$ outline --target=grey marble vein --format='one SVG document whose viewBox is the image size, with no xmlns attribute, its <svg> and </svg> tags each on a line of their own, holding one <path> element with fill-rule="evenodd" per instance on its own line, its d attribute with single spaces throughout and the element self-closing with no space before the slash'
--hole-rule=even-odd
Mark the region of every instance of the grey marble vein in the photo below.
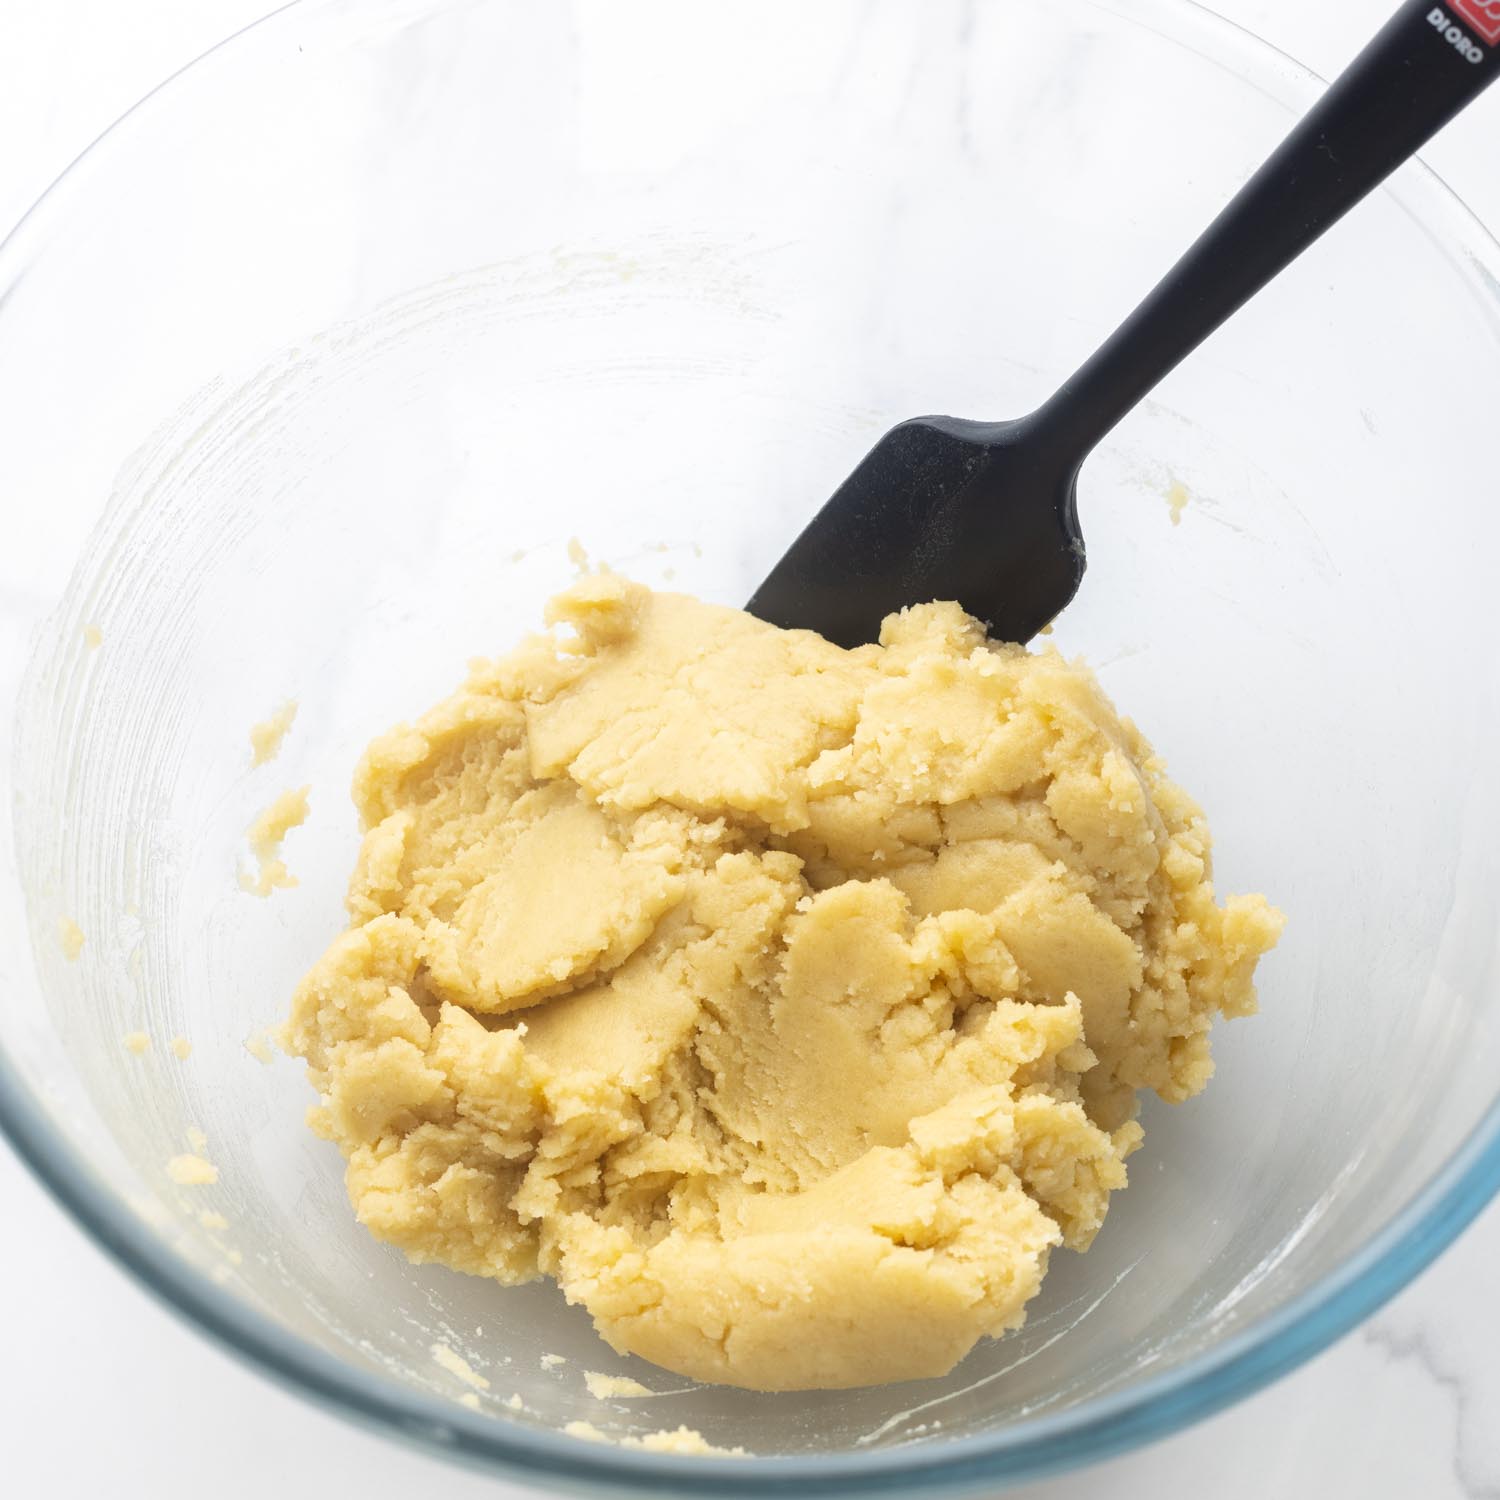
<svg viewBox="0 0 1500 1500">
<path fill-rule="evenodd" d="M 1467 1500 L 1500 1500 L 1500 1484 L 1477 1473 L 1468 1452 L 1476 1440 L 1476 1415 L 1467 1378 L 1451 1367 L 1435 1347 L 1426 1329 L 1419 1324 L 1408 1330 L 1396 1329 L 1388 1320 L 1377 1320 L 1365 1326 L 1363 1334 L 1366 1343 L 1382 1352 L 1389 1360 L 1410 1363 L 1443 1392 L 1453 1408 L 1456 1431 L 1453 1449 L 1453 1473 Z"/>
</svg>

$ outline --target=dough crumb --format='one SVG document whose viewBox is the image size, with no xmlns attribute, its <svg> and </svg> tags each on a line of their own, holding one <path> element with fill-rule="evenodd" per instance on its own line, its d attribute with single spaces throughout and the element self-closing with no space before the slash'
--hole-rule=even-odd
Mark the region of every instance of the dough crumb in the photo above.
<svg viewBox="0 0 1500 1500">
<path fill-rule="evenodd" d="M 274 889 L 294 887 L 297 883 L 280 857 L 281 844 L 289 832 L 304 823 L 309 814 L 309 785 L 283 793 L 254 820 L 247 831 L 248 847 L 260 866 L 256 877 L 241 871 L 240 882 L 242 889 L 266 898 Z"/>
<path fill-rule="evenodd" d="M 70 963 L 78 960 L 85 944 L 85 934 L 77 922 L 69 916 L 62 916 L 58 923 L 59 942 L 64 956 Z"/>
<path fill-rule="evenodd" d="M 268 897 L 274 890 L 296 887 L 298 880 L 290 874 L 284 861 L 277 856 L 266 860 L 262 860 L 257 875 L 252 875 L 242 871 L 238 879 L 242 890 L 261 897 Z"/>
<path fill-rule="evenodd" d="M 524 1409 L 524 1403 L 521 1397 L 518 1393 L 512 1393 L 504 1403 L 507 1408 L 513 1411 L 519 1411 Z"/>
<path fill-rule="evenodd" d="M 649 1387 L 629 1377 L 611 1375 L 587 1370 L 584 1374 L 584 1382 L 590 1396 L 599 1399 L 651 1397 L 656 1394 Z"/>
<path fill-rule="evenodd" d="M 655 1452 L 697 1456 L 709 1456 L 743 1458 L 749 1456 L 743 1447 L 721 1448 L 706 1441 L 700 1432 L 683 1425 L 675 1429 L 658 1431 L 640 1436 L 628 1436 L 622 1439 L 621 1446 Z"/>
<path fill-rule="evenodd" d="M 274 759 L 293 724 L 298 708 L 297 700 L 288 700 L 268 718 L 252 726 L 249 732 L 249 739 L 252 753 L 252 767 L 259 767 Z"/>
<path fill-rule="evenodd" d="M 545 1369 L 555 1368 L 566 1363 L 565 1357 L 552 1353 L 544 1353 L 540 1358 L 540 1365 Z"/>
<path fill-rule="evenodd" d="M 180 1060 L 186 1060 L 190 1057 L 192 1050 L 192 1043 L 184 1037 L 179 1036 L 174 1038 L 171 1043 L 171 1048 L 176 1057 Z"/>
<path fill-rule="evenodd" d="M 618 1446 L 630 1449 L 692 1456 L 747 1457 L 746 1450 L 740 1447 L 728 1449 L 718 1447 L 706 1441 L 698 1431 L 684 1426 L 673 1429 L 666 1429 L 638 1436 L 629 1435 L 617 1440 L 587 1420 L 575 1420 L 564 1424 L 564 1434 L 589 1442 Z"/>
<path fill-rule="evenodd" d="M 132 1031 L 122 1036 L 122 1044 L 133 1056 L 140 1057 L 146 1054 L 150 1047 L 150 1036 L 143 1031 Z"/>
<path fill-rule="evenodd" d="M 432 1359 L 442 1368 L 478 1390 L 487 1390 L 490 1386 L 489 1380 L 473 1369 L 471 1365 L 447 1345 L 442 1343 L 436 1343 L 431 1346 Z"/>
<path fill-rule="evenodd" d="M 945 1374 L 978 1343 L 1021 1326 L 1055 1252 L 1088 1250 L 1141 1142 L 1140 1095 L 1181 1103 L 1208 1084 L 1215 1023 L 1255 1011 L 1254 970 L 1283 923 L 1262 896 L 1216 897 L 1205 815 L 1081 663 L 995 641 L 954 603 L 929 603 L 888 617 L 877 642 L 846 651 L 806 631 L 784 631 L 739 612 L 594 572 L 551 601 L 540 633 L 500 660 L 476 663 L 455 695 L 370 744 L 354 779 L 364 838 L 347 896 L 350 924 L 299 984 L 283 1038 L 319 1094 L 308 1122 L 341 1149 L 359 1222 L 412 1257 L 511 1284 L 551 1275 L 612 1347 L 693 1379 L 763 1390 L 832 1389 Z"/>
<path fill-rule="evenodd" d="M 219 1175 L 217 1168 L 199 1154 L 183 1154 L 172 1157 L 167 1163 L 166 1168 L 169 1178 L 178 1185 L 187 1187 L 213 1185 L 218 1181 Z"/>
<path fill-rule="evenodd" d="M 274 1061 L 274 1053 L 268 1032 L 264 1030 L 247 1036 L 243 1043 L 244 1049 L 260 1063 L 268 1065 Z"/>
<path fill-rule="evenodd" d="M 99 649 L 103 642 L 103 633 L 101 627 L 95 623 L 88 623 L 83 628 L 82 634 L 85 646 L 91 651 Z"/>
<path fill-rule="evenodd" d="M 206 1230 L 213 1232 L 225 1231 L 230 1226 L 226 1217 L 217 1211 L 205 1210 L 198 1215 L 200 1225 Z"/>
<path fill-rule="evenodd" d="M 577 537 L 571 537 L 567 545 L 567 555 L 569 560 L 580 573 L 589 567 L 589 556 L 586 549 Z"/>
<path fill-rule="evenodd" d="M 225 1253 L 226 1259 L 231 1266 L 238 1267 L 243 1263 L 243 1256 L 242 1252 L 234 1248 L 230 1248 Z"/>
<path fill-rule="evenodd" d="M 1183 512 L 1191 499 L 1190 490 L 1179 480 L 1173 479 L 1166 492 L 1165 498 L 1170 514 L 1171 523 L 1174 527 L 1180 524 Z"/>
<path fill-rule="evenodd" d="M 457 1397 L 458 1404 L 474 1411 L 479 1411 L 481 1407 L 480 1397 L 473 1391 L 463 1393 Z"/>
<path fill-rule="evenodd" d="M 205 1152 L 208 1144 L 208 1138 L 204 1131 L 196 1126 L 189 1126 L 186 1132 L 186 1137 L 192 1150 L 199 1153 Z"/>
</svg>

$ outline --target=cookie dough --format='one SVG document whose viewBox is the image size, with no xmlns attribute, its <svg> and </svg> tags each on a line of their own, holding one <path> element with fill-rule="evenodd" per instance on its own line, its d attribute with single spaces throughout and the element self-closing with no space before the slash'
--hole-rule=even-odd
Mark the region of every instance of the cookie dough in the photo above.
<svg viewBox="0 0 1500 1500">
<path fill-rule="evenodd" d="M 351 924 L 299 986 L 284 1037 L 320 1092 L 310 1124 L 342 1149 L 359 1220 L 412 1257 L 513 1284 L 546 1273 L 589 1310 L 608 1343 L 689 1377 L 768 1390 L 842 1387 L 943 1374 L 975 1344 L 1019 1325 L 1055 1247 L 1087 1248 L 1139 1142 L 1136 1091 L 1184 1101 L 1210 1078 L 1210 1024 L 1254 1010 L 1253 969 L 1282 921 L 1259 895 L 1214 904 L 1205 819 L 1081 665 L 994 642 L 954 604 L 929 604 L 888 618 L 879 644 L 852 649 L 601 573 L 583 579 L 549 606 L 551 631 L 472 671 L 455 696 L 369 747 L 354 782 L 366 834 L 348 896 Z"/>
</svg>

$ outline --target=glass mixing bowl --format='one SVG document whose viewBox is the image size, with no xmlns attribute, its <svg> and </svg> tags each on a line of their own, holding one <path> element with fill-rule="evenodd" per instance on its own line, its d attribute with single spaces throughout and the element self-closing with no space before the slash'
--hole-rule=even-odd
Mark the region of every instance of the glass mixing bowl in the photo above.
<svg viewBox="0 0 1500 1500">
<path fill-rule="evenodd" d="M 981 1347 L 947 1378 L 906 1386 L 785 1396 L 696 1387 L 608 1351 L 549 1283 L 513 1290 L 406 1262 L 353 1222 L 336 1153 L 305 1131 L 302 1067 L 251 1055 L 335 930 L 358 835 L 345 787 L 365 741 L 448 691 L 470 655 L 507 649 L 569 575 L 568 540 L 641 579 L 737 603 L 883 427 L 919 411 L 994 417 L 1025 412 L 1111 327 L 1283 132 L 1317 87 L 1299 67 L 1191 5 L 1162 1 L 701 6 L 689 0 L 335 0 L 292 6 L 212 53 L 146 100 L 68 173 L 0 252 L 3 766 L 0 842 L 0 1116 L 17 1147 L 88 1230 L 176 1309 L 278 1379 L 372 1426 L 495 1470 L 582 1489 L 730 1495 L 963 1492 L 1085 1461 L 1197 1418 L 1298 1363 L 1379 1304 L 1459 1232 L 1500 1178 L 1496 616 L 1491 577 L 1500 541 L 1487 446 L 1500 370 L 1500 251 L 1428 172 L 1409 167 L 1171 378 L 1084 469 L 1081 503 L 1092 568 L 1057 635 L 1087 657 L 1213 816 L 1223 891 L 1264 889 L 1290 916 L 1284 943 L 1262 968 L 1263 1015 L 1219 1029 L 1215 1084 L 1189 1106 L 1145 1105 L 1146 1145 L 1090 1254 L 1061 1254 L 1023 1332 Z M 239 888 L 246 825 L 281 789 L 306 783 L 313 812 L 286 845 L 299 885 L 262 901 Z M 615 1440 L 685 1424 L 752 1456 L 735 1462 L 608 1447 L 560 1431 L 577 1421 Z M 301 708 L 279 759 L 252 770 L 246 730 L 289 697 Z M 181 1188 L 165 1167 L 201 1128 L 218 1183 Z M 630 1374 L 663 1393 L 649 1402 L 591 1398 L 582 1371 Z M 439 1347 L 489 1381 L 473 1391 Z"/>
</svg>

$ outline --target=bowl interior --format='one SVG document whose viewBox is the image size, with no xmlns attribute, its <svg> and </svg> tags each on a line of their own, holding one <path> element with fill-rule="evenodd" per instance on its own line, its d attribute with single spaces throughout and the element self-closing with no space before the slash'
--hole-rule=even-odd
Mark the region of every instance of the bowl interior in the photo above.
<svg viewBox="0 0 1500 1500">
<path fill-rule="evenodd" d="M 1428 177 L 1409 170 L 1305 258 L 1130 417 L 1086 468 L 1080 496 L 1091 571 L 1057 638 L 1087 658 L 1211 815 L 1221 892 L 1262 889 L 1290 916 L 1285 940 L 1262 968 L 1262 1016 L 1218 1031 L 1219 1077 L 1189 1106 L 1145 1105 L 1146 1142 L 1092 1252 L 1060 1256 L 1023 1332 L 980 1348 L 946 1380 L 850 1392 L 775 1397 L 697 1387 L 610 1352 L 549 1284 L 510 1290 L 402 1260 L 352 1222 L 336 1153 L 305 1132 L 302 1068 L 251 1054 L 333 932 L 358 835 L 345 788 L 365 741 L 449 691 L 468 657 L 509 648 L 569 576 L 568 542 L 644 581 L 736 604 L 880 430 L 919 411 L 1002 417 L 1027 411 L 1106 332 L 1278 138 L 1310 89 L 1296 69 L 1189 7 L 1163 3 L 808 7 L 782 0 L 727 11 L 659 0 L 551 5 L 307 3 L 246 34 L 152 98 L 83 163 L 12 241 L 0 263 L 0 407 L 11 415 L 0 480 L 20 523 L 0 557 L 8 799 L 0 818 L 0 1036 L 56 1137 L 88 1163 L 92 1192 L 151 1226 L 163 1258 L 307 1342 L 410 1393 L 412 1410 L 524 1433 L 583 1419 L 612 1438 L 686 1425 L 762 1456 L 950 1448 L 1091 1403 L 1193 1361 L 1346 1264 L 1434 1177 L 1493 1103 L 1500 1056 L 1495 1010 L 1497 623 L 1488 584 L 1500 528 L 1481 447 L 1499 374 L 1493 248 Z M 297 886 L 262 901 L 239 888 L 247 824 L 281 790 L 307 783 L 313 814 L 286 844 Z M 252 770 L 246 731 L 288 698 L 300 709 L 279 759 Z M 165 1171 L 201 1129 L 219 1183 L 184 1190 Z M 582 1372 L 629 1373 L 661 1393 L 650 1400 L 593 1400 Z M 474 1390 L 434 1348 L 451 1349 L 489 1383 Z M 85 934 L 76 962 L 58 939 L 64 917 Z"/>
</svg>

